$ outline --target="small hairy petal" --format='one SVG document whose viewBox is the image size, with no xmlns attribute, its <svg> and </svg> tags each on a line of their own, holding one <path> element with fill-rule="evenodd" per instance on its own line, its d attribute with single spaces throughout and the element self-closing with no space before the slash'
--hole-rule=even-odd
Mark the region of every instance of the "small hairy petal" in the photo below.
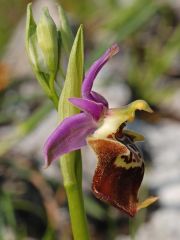
<svg viewBox="0 0 180 240">
<path fill-rule="evenodd" d="M 95 121 L 98 121 L 103 114 L 104 110 L 104 107 L 102 103 L 97 103 L 91 100 L 79 98 L 69 98 L 69 101 L 74 105 L 83 111 L 87 112 L 88 113 L 92 116 Z"/>
<path fill-rule="evenodd" d="M 82 94 L 83 98 L 87 98 L 92 100 L 96 100 L 98 99 L 93 99 L 93 94 L 92 96 L 91 91 L 93 84 L 93 83 L 98 73 L 107 62 L 110 58 L 119 52 L 119 48 L 117 44 L 115 44 L 105 52 L 90 68 L 86 75 L 82 85 Z M 100 102 L 102 101 L 99 98 Z M 106 102 L 107 104 L 107 101 Z"/>
<path fill-rule="evenodd" d="M 81 148 L 81 147 L 86 145 L 86 137 L 91 134 L 93 133 L 96 128 L 96 123 L 89 114 L 81 113 L 72 116 L 68 118 L 65 118 L 49 137 L 46 142 L 44 146 L 43 150 L 45 157 L 45 166 L 49 166 L 53 160 L 55 160 L 59 157 L 64 154 Z"/>
</svg>

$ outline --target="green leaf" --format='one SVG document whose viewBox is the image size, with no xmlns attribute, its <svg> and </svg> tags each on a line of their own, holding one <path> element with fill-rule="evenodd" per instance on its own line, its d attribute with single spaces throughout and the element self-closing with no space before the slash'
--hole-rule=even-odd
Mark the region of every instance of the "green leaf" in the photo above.
<svg viewBox="0 0 180 240">
<path fill-rule="evenodd" d="M 61 120 L 65 118 L 75 114 L 79 112 L 79 110 L 71 104 L 68 100 L 68 98 L 73 97 L 80 97 L 81 87 L 83 76 L 84 56 L 83 32 L 82 27 L 83 26 L 80 26 L 76 35 L 72 48 L 70 55 L 68 64 L 66 77 L 63 89 L 60 97 L 59 102 L 58 112 Z"/>
<path fill-rule="evenodd" d="M 59 5 L 58 7 L 58 11 L 60 19 L 60 29 L 62 41 L 63 46 L 65 50 L 68 54 L 70 53 L 73 42 L 74 37 L 72 32 L 71 27 L 69 23 L 68 19 L 65 12 L 63 8 Z"/>
</svg>

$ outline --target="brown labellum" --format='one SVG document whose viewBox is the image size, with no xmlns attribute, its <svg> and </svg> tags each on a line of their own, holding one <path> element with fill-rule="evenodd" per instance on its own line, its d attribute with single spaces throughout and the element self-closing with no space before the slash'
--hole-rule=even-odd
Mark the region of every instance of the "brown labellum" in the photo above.
<svg viewBox="0 0 180 240">
<path fill-rule="evenodd" d="M 133 217 L 137 213 L 138 199 L 138 191 L 142 181 L 144 173 L 144 163 L 139 151 L 129 134 L 123 134 L 122 131 L 115 134 L 111 134 L 108 138 L 101 139 L 92 137 L 88 139 L 88 142 L 95 152 L 98 158 L 97 167 L 93 179 L 92 189 L 96 197 L 104 201 L 109 203 L 119 209 L 123 211 Z"/>
</svg>

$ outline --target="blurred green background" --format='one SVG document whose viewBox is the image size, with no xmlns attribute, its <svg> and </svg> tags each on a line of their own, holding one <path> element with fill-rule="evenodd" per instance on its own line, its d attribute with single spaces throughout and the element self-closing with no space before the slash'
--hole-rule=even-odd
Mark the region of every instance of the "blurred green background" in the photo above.
<svg viewBox="0 0 180 240">
<path fill-rule="evenodd" d="M 180 217 L 180 205 L 173 200 L 180 199 L 180 180 L 179 151 L 180 109 L 179 105 L 180 83 L 180 1 L 136 0 L 61 0 L 57 1 L 47 0 L 33 0 L 33 11 L 37 21 L 43 6 L 48 6 L 51 14 L 58 26 L 57 7 L 57 2 L 61 4 L 67 12 L 74 34 L 81 22 L 84 26 L 85 48 L 85 68 L 87 69 L 94 60 L 99 57 L 101 53 L 116 41 L 120 47 L 120 54 L 111 61 L 99 77 L 104 80 L 96 85 L 114 106 L 118 106 L 126 104 L 135 99 L 145 99 L 156 112 L 150 116 L 144 113 L 138 113 L 136 122 L 131 127 L 145 134 L 148 141 L 140 146 L 144 154 L 147 167 L 147 176 L 140 195 L 142 197 L 153 194 L 162 196 L 162 200 L 146 210 L 139 213 L 129 228 L 129 219 L 117 210 L 100 202 L 93 197 L 90 188 L 93 171 L 84 168 L 84 180 L 85 202 L 91 235 L 93 240 L 129 239 L 130 235 L 137 233 L 137 239 L 167 239 L 176 240 L 180 239 L 180 233 L 176 218 Z M 72 239 L 66 199 L 59 175 L 57 165 L 47 170 L 42 169 L 43 159 L 41 151 L 43 143 L 56 124 L 56 115 L 51 104 L 46 98 L 33 76 L 26 54 L 24 41 L 26 8 L 29 0 L 0 0 L 0 140 L 0 240 L 17 239 L 35 239 L 54 240 L 58 239 L 67 240 Z M 164 213 L 169 207 L 166 194 L 162 193 L 162 186 L 168 186 L 170 180 L 174 183 L 166 193 L 175 197 L 170 200 L 170 208 L 175 209 L 175 213 Z M 163 232 L 163 220 L 172 218 L 178 229 L 172 227 L 165 235 L 157 235 Z M 95 156 L 90 153 L 88 157 L 84 153 L 84 161 L 90 161 Z M 159 228 L 155 225 L 158 214 L 160 215 Z M 170 177 L 163 177 L 168 170 Z M 141 231 L 142 227 L 146 231 L 144 236 Z M 164 148 L 168 151 L 163 156 Z M 161 216 L 165 216 L 162 221 Z M 66 63 L 66 59 L 62 62 Z"/>
</svg>

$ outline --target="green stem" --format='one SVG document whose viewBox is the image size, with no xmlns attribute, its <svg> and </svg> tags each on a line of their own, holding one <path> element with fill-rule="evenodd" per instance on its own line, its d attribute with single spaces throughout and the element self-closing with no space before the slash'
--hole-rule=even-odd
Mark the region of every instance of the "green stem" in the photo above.
<svg viewBox="0 0 180 240">
<path fill-rule="evenodd" d="M 43 73 L 36 71 L 33 67 L 33 70 L 38 81 L 40 85 L 44 91 L 47 95 L 49 98 L 51 94 L 51 93 L 49 88 L 45 77 Z"/>
<path fill-rule="evenodd" d="M 82 192 L 82 180 L 81 182 L 82 174 L 82 164 L 80 155 L 80 151 L 75 151 L 77 152 L 72 152 L 63 156 L 60 161 L 61 169 L 64 181 L 64 185 L 66 192 L 68 200 L 70 216 L 71 217 L 72 233 L 73 231 L 74 240 L 89 240 L 89 235 L 88 230 L 87 221 L 85 213 L 83 197 Z"/>
<path fill-rule="evenodd" d="M 135 216 L 134 218 L 130 218 L 129 221 L 129 228 L 130 238 L 131 240 L 135 240 L 136 230 L 137 226 L 136 225 L 136 221 Z"/>
<path fill-rule="evenodd" d="M 58 107 L 59 97 L 57 95 L 54 84 L 55 78 L 56 77 L 55 74 L 50 74 L 48 81 L 49 85 L 47 84 L 47 80 L 44 74 L 36 71 L 37 70 L 34 70 L 36 77 L 40 85 L 43 89 L 44 91 L 47 95 L 52 101 L 57 111 Z"/>
<path fill-rule="evenodd" d="M 55 88 L 55 78 L 56 78 L 55 74 L 52 74 L 50 75 L 49 84 L 51 94 L 51 98 L 53 102 L 56 109 L 57 111 L 58 107 L 59 97 L 57 95 Z"/>
</svg>

